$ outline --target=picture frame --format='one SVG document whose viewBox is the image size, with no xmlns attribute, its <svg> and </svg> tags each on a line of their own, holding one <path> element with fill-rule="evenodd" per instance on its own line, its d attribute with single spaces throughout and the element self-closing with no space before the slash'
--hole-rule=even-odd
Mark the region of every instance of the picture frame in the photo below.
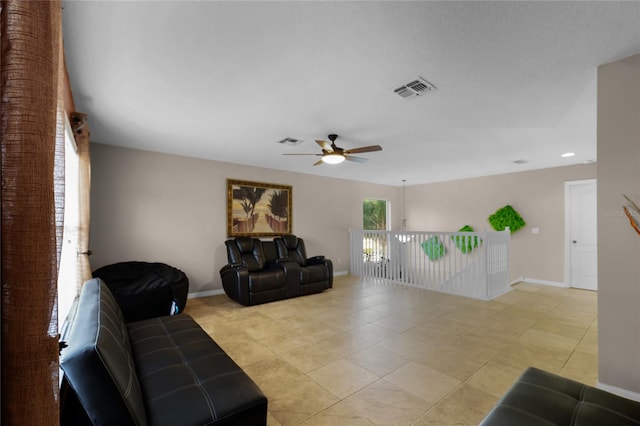
<svg viewBox="0 0 640 426">
<path fill-rule="evenodd" d="M 245 236 L 256 237 L 266 237 L 283 235 L 292 233 L 292 186 L 286 185 L 239 180 L 227 179 L 227 237 Z"/>
</svg>

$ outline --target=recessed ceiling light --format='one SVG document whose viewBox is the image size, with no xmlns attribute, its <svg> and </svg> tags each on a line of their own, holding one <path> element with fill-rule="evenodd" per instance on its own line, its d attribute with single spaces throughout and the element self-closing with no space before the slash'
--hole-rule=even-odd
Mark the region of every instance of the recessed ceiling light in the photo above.
<svg viewBox="0 0 640 426">
<path fill-rule="evenodd" d="M 524 159 L 520 159 L 519 160 L 515 160 L 512 162 L 519 165 L 526 164 L 528 163 L 528 160 Z"/>
<path fill-rule="evenodd" d="M 562 158 L 567 158 L 575 156 L 575 153 L 571 152 L 567 152 L 561 155 Z"/>
</svg>

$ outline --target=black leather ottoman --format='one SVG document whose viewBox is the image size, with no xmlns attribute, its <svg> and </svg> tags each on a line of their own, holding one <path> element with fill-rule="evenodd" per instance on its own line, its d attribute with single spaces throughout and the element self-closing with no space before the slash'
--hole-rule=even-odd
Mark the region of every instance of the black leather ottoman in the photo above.
<svg viewBox="0 0 640 426">
<path fill-rule="evenodd" d="M 135 261 L 127 261 L 104 266 L 93 272 L 93 277 L 102 279 L 116 299 L 127 323 L 162 316 L 171 315 L 182 312 L 186 307 L 189 284 L 186 274 L 179 269 L 163 263 L 154 263 Z"/>
<path fill-rule="evenodd" d="M 561 425 L 600 426 L 610 425 L 623 426 L 640 424 L 640 402 L 632 401 L 584 384 L 541 370 L 529 367 L 480 424 L 486 426 L 528 426 Z"/>
</svg>

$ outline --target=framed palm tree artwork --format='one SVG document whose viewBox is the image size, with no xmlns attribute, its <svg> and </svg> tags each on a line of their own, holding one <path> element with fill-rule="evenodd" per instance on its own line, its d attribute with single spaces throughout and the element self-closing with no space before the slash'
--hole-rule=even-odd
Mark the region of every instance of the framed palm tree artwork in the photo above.
<svg viewBox="0 0 640 426">
<path fill-rule="evenodd" d="M 284 185 L 227 179 L 227 236 L 232 237 L 242 236 L 261 237 L 267 237 L 292 233 L 292 186 Z"/>
</svg>

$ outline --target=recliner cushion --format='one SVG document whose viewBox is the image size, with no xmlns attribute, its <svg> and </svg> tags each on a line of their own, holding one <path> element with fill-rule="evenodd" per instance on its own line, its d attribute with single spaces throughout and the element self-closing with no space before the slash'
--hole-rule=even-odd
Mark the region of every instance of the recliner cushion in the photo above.
<svg viewBox="0 0 640 426">
<path fill-rule="evenodd" d="M 286 234 L 288 235 L 283 235 L 280 237 L 285 244 L 286 248 L 293 248 L 297 247 L 298 243 L 298 238 L 296 235 L 290 234 Z"/>
<path fill-rule="evenodd" d="M 86 413 L 95 425 L 147 425 L 147 420 L 143 398 L 136 372 L 125 322 L 117 303 L 105 284 L 100 279 L 96 278 L 84 283 L 78 305 L 81 309 L 77 311 L 68 340 L 68 347 L 63 350 L 61 356 L 61 367 L 69 383 L 76 393 Z"/>
<path fill-rule="evenodd" d="M 284 258 L 297 263 L 301 266 L 305 266 L 307 262 L 306 253 L 303 240 L 294 235 L 283 235 L 280 237 L 275 239 L 278 249 L 280 258 Z"/>
<path fill-rule="evenodd" d="M 250 292 L 255 293 L 268 290 L 284 288 L 285 284 L 285 276 L 283 270 L 279 269 L 275 269 L 266 271 L 250 273 L 249 278 L 249 286 Z"/>
<path fill-rule="evenodd" d="M 247 237 L 238 237 L 234 240 L 240 253 L 240 262 L 246 267 L 249 272 L 259 271 L 263 269 L 266 261 L 262 246 L 258 239 Z"/>
<path fill-rule="evenodd" d="M 300 276 L 301 284 L 303 285 L 311 283 L 315 283 L 329 280 L 328 279 L 328 268 L 323 264 L 321 265 L 311 265 L 300 269 Z"/>
<path fill-rule="evenodd" d="M 253 249 L 254 243 L 253 238 L 249 237 L 237 237 L 236 239 L 236 243 L 241 253 L 251 252 Z"/>
</svg>

